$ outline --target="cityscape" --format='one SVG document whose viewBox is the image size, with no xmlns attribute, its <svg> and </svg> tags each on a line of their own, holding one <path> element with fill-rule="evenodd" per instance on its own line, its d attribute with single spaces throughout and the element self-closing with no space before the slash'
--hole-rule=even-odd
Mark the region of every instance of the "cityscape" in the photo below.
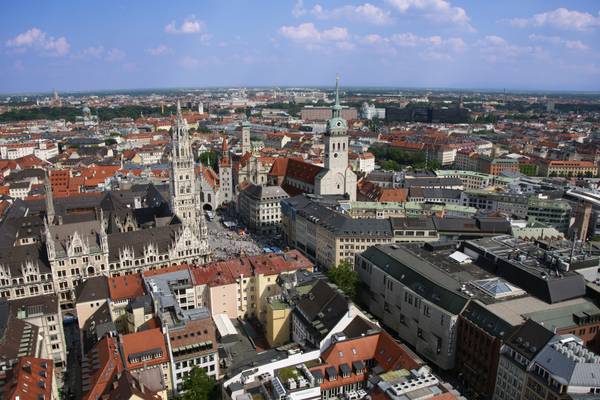
<svg viewBox="0 0 600 400">
<path fill-rule="evenodd" d="M 0 27 L 0 399 L 21 400 L 585 400 L 600 399 L 600 8 L 594 1 L 492 2 L 430 0 L 207 2 L 25 2 L 4 4 Z"/>
</svg>

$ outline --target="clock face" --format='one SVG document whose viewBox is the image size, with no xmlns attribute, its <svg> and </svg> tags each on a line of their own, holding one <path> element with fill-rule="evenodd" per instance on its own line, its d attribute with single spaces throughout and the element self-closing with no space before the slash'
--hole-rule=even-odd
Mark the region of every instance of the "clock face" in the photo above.
<svg viewBox="0 0 600 400">
<path fill-rule="evenodd" d="M 342 123 L 341 121 L 338 121 L 336 125 L 339 127 L 343 124 Z"/>
<path fill-rule="evenodd" d="M 334 153 L 333 157 L 334 155 L 334 158 L 337 158 L 338 157 L 338 153 Z"/>
</svg>

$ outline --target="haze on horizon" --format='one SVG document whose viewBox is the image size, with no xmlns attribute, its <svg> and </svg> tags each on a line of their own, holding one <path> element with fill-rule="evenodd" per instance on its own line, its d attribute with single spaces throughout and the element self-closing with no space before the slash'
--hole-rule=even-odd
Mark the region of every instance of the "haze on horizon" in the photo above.
<svg viewBox="0 0 600 400">
<path fill-rule="evenodd" d="M 132 2 L 104 1 L 93 4 L 82 2 L 39 2 L 27 1 L 5 3 L 0 20 L 0 93 L 86 91 L 158 88 L 237 86 L 331 86 L 335 73 L 341 74 L 343 86 L 377 86 L 381 87 L 585 91 L 600 91 L 600 4 L 591 0 L 569 1 L 519 1 L 487 2 L 460 0 L 277 1 L 247 2 L 239 0 L 224 1 Z"/>
</svg>

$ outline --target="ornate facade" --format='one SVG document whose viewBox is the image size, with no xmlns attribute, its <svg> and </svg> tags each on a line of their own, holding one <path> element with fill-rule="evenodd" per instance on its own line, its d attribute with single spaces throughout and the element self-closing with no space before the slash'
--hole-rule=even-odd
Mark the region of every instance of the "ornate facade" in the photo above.
<svg viewBox="0 0 600 400">
<path fill-rule="evenodd" d="M 179 108 L 173 132 L 172 163 L 168 202 L 163 191 L 152 185 L 144 185 L 127 191 L 107 192 L 92 196 L 74 196 L 54 201 L 50 184 L 46 183 L 46 203 L 17 201 L 13 205 L 0 225 L 0 296 L 12 299 L 21 298 L 56 292 L 63 308 L 73 308 L 78 284 L 90 276 L 131 274 L 183 262 L 203 263 L 209 260 L 208 235 L 201 205 L 198 200 L 193 154 L 186 124 Z"/>
</svg>

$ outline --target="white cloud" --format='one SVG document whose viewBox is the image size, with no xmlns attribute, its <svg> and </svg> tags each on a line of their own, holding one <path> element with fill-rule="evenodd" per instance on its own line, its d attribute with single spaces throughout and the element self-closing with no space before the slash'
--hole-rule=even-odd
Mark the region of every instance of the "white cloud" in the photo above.
<svg viewBox="0 0 600 400">
<path fill-rule="evenodd" d="M 430 36 L 420 36 L 410 32 L 399 33 L 386 37 L 376 34 L 372 34 L 362 37 L 358 42 L 371 48 L 378 53 L 388 55 L 394 55 L 401 54 L 409 49 L 416 49 L 420 51 L 418 55 L 422 58 L 429 61 L 448 60 L 452 60 L 453 56 L 461 53 L 468 47 L 462 38 L 456 37 L 444 38 L 438 35 Z"/>
<path fill-rule="evenodd" d="M 280 34 L 289 39 L 297 42 L 301 42 L 305 44 L 311 44 L 330 41 L 344 41 L 348 39 L 349 35 L 346 28 L 334 27 L 320 31 L 317 29 L 313 23 L 303 23 L 297 26 L 284 26 L 279 29 Z"/>
<path fill-rule="evenodd" d="M 156 47 L 147 49 L 146 52 L 151 55 L 154 56 L 161 56 L 167 54 L 171 52 L 170 48 L 163 44 L 161 44 Z"/>
<path fill-rule="evenodd" d="M 310 14 L 319 19 L 350 19 L 358 21 L 365 22 L 377 25 L 384 25 L 391 22 L 390 12 L 382 9 L 370 3 L 365 3 L 360 5 L 347 5 L 336 8 L 328 9 L 323 8 L 320 4 L 316 4 L 310 11 Z M 307 14 L 305 10 L 301 15 Z"/>
<path fill-rule="evenodd" d="M 205 29 L 205 22 L 198 20 L 193 14 L 185 19 L 182 23 L 178 25 L 176 21 L 172 21 L 166 25 L 164 29 L 166 33 L 173 34 L 194 34 L 203 32 Z"/>
<path fill-rule="evenodd" d="M 522 62 L 523 57 L 528 55 L 540 58 L 548 57 L 547 55 L 541 47 L 537 46 L 521 46 L 512 44 L 500 36 L 493 35 L 489 35 L 480 40 L 475 44 L 481 53 L 484 59 L 490 63 L 506 62 L 510 61 L 521 60 Z"/>
<path fill-rule="evenodd" d="M 470 18 L 462 7 L 453 6 L 449 1 L 445 0 L 386 0 L 389 5 L 393 6 L 398 12 L 405 13 L 413 10 L 422 13 L 426 17 L 432 20 L 447 22 L 450 22 L 461 26 L 471 31 L 475 30 L 470 24 Z"/>
<path fill-rule="evenodd" d="M 104 47 L 100 45 L 101 46 L 91 46 L 83 50 L 82 54 L 84 58 L 101 58 L 104 53 Z"/>
<path fill-rule="evenodd" d="M 308 12 L 307 11 L 304 7 L 303 0 L 297 0 L 292 10 L 292 15 L 295 17 L 299 17 L 304 15 Z"/>
<path fill-rule="evenodd" d="M 555 10 L 536 14 L 529 18 L 515 18 L 510 20 L 511 25 L 522 28 L 527 27 L 542 27 L 547 26 L 561 29 L 583 31 L 600 26 L 600 16 L 595 16 L 589 13 L 570 10 L 563 8 L 558 8 Z"/>
<path fill-rule="evenodd" d="M 49 55 L 62 56 L 66 55 L 69 52 L 70 46 L 66 38 L 64 37 L 55 38 L 46 34 L 46 33 L 37 28 L 32 28 L 18 35 L 14 38 L 7 41 L 5 46 L 23 51 L 28 48 L 39 50 Z"/>
<path fill-rule="evenodd" d="M 112 48 L 107 51 L 106 56 L 106 60 L 109 62 L 113 62 L 123 60 L 126 56 L 125 52 L 121 50 L 116 48 Z"/>
<path fill-rule="evenodd" d="M 480 45 L 487 46 L 504 46 L 508 45 L 507 41 L 503 38 L 495 35 L 488 35 L 478 42 Z"/>
<path fill-rule="evenodd" d="M 188 69 L 192 69 L 197 68 L 200 64 L 200 60 L 190 56 L 185 56 L 180 59 L 180 65 L 184 68 Z"/>
<path fill-rule="evenodd" d="M 409 32 L 407 33 L 401 33 L 392 35 L 389 39 L 389 42 L 394 45 L 401 47 L 415 47 L 420 46 L 443 47 L 447 50 L 458 51 L 462 51 L 466 46 L 465 42 L 460 38 L 454 37 L 445 39 L 440 36 L 434 35 L 436 36 L 423 37 Z"/>
<path fill-rule="evenodd" d="M 541 42 L 556 45 L 563 46 L 569 49 L 576 50 L 586 50 L 590 48 L 582 42 L 578 40 L 567 40 L 557 36 L 548 36 L 532 34 L 528 36 L 530 41 Z"/>
</svg>

